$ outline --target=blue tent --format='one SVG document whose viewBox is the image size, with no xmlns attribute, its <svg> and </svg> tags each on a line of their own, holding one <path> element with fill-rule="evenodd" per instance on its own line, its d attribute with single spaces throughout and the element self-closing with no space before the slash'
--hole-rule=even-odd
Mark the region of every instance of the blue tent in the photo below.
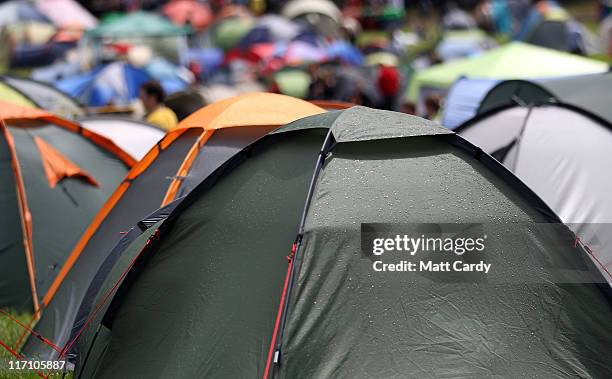
<svg viewBox="0 0 612 379">
<path fill-rule="evenodd" d="M 214 47 L 216 48 L 197 48 L 189 49 L 187 53 L 187 62 L 194 62 L 199 64 L 202 70 L 202 75 L 204 78 L 208 78 L 214 74 L 221 66 L 223 63 L 224 57 L 224 53 L 222 49 Z"/>
<path fill-rule="evenodd" d="M 136 99 L 138 96 L 140 86 L 152 78 L 146 71 L 122 62 L 114 62 L 105 66 L 99 67 L 89 72 L 61 80 L 55 83 L 56 87 L 79 101 L 80 103 L 91 106 L 102 106 L 110 104 L 119 105 L 125 105 Z"/>
<path fill-rule="evenodd" d="M 158 80 L 168 95 L 169 94 L 186 89 L 188 82 L 178 74 L 178 67 L 161 58 L 153 60 L 149 65 L 141 69 L 122 62 L 115 62 L 97 68 L 89 72 L 81 74 L 57 81 L 54 86 L 73 97 L 83 104 L 91 106 L 102 106 L 110 104 L 117 105 L 127 105 L 138 97 L 140 86 L 150 80 Z"/>
<path fill-rule="evenodd" d="M 451 130 L 456 128 L 464 122 L 476 115 L 479 105 L 490 89 L 494 87 L 499 81 L 495 79 L 470 79 L 465 77 L 456 81 L 450 89 L 445 101 L 442 122 L 444 126 Z"/>
<path fill-rule="evenodd" d="M 351 44 L 345 41 L 339 40 L 333 42 L 328 46 L 327 51 L 328 58 L 333 59 L 339 59 L 346 63 L 359 66 L 363 64 L 364 60 L 363 56 L 359 50 Z"/>
<path fill-rule="evenodd" d="M 169 94 L 185 90 L 189 83 L 187 78 L 181 75 L 181 70 L 185 70 L 185 69 L 173 64 L 164 58 L 158 57 L 152 60 L 149 64 L 145 66 L 145 71 L 154 79 L 160 82 L 166 93 Z"/>
</svg>

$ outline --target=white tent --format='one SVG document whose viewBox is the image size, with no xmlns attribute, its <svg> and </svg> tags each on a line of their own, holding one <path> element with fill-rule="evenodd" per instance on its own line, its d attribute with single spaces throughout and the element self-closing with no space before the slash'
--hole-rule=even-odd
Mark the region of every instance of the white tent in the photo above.
<svg viewBox="0 0 612 379">
<path fill-rule="evenodd" d="M 99 116 L 80 119 L 79 121 L 83 127 L 102 135 L 110 139 L 117 145 L 133 157 L 134 159 L 139 160 L 164 136 L 165 132 L 155 126 L 135 120 L 106 116 Z"/>
<path fill-rule="evenodd" d="M 455 131 L 499 160 L 541 197 L 592 251 L 594 263 L 602 272 L 604 277 L 612 284 L 612 201 L 612 179 L 610 170 L 612 166 L 612 125 L 575 107 L 559 104 L 530 108 L 517 106 L 503 109 L 472 119 Z"/>
</svg>

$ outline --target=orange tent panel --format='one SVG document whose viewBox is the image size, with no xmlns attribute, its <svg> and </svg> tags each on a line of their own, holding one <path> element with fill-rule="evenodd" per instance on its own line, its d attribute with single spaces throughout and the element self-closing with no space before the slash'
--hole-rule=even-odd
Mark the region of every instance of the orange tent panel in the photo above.
<svg viewBox="0 0 612 379">
<path fill-rule="evenodd" d="M 99 183 L 89 174 L 79 167 L 41 138 L 37 136 L 34 137 L 34 141 L 39 151 L 47 179 L 51 188 L 55 188 L 56 184 L 65 178 L 72 177 L 80 178 L 93 185 L 99 187 Z"/>
</svg>

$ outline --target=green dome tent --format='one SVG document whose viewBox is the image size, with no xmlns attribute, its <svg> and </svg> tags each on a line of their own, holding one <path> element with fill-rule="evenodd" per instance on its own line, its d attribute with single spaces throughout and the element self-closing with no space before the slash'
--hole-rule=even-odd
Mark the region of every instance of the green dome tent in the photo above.
<svg viewBox="0 0 612 379">
<path fill-rule="evenodd" d="M 115 38 L 138 37 L 156 37 L 176 35 L 184 35 L 189 33 L 190 28 L 186 27 L 178 26 L 157 14 L 139 11 L 131 13 L 114 15 L 106 19 L 96 28 L 87 31 L 87 35 L 94 38 L 99 38 L 108 37 Z"/>
<path fill-rule="evenodd" d="M 167 19 L 157 14 L 141 11 L 124 14 L 117 14 L 102 21 L 99 26 L 86 32 L 85 37 L 91 40 L 94 49 L 99 55 L 99 45 L 108 42 L 123 42 L 135 45 L 144 45 L 152 48 L 154 56 L 162 56 L 175 63 L 179 63 L 185 56 L 187 49 L 186 37 L 191 31 L 191 27 L 177 26 Z"/>
<path fill-rule="evenodd" d="M 305 118 L 281 128 L 235 154 L 176 206 L 165 220 L 140 223 L 132 243 L 124 240 L 118 261 L 100 283 L 87 320 L 76 327 L 65 351 L 77 364 L 77 376 L 86 377 L 143 376 L 220 377 L 376 377 L 400 374 L 407 377 L 473 376 L 501 376 L 511 372 L 519 376 L 549 375 L 552 370 L 560 375 L 605 377 L 611 373 L 606 354 L 612 342 L 605 331 L 612 311 L 608 296 L 594 283 L 601 280 L 583 251 L 564 239 L 572 236 L 560 223 L 551 236 L 554 246 L 535 230 L 529 230 L 527 239 L 506 233 L 515 225 L 559 221 L 540 199 L 491 157 L 437 124 L 403 114 L 355 107 Z M 490 238 L 487 243 L 495 270 L 487 279 L 470 276 L 450 279 L 442 273 L 417 274 L 372 272 L 372 255 L 361 255 L 362 222 L 408 225 L 412 223 L 482 223 Z M 565 284 L 569 273 L 584 275 L 585 284 Z M 531 280 L 516 280 L 527 273 Z"/>
<path fill-rule="evenodd" d="M 536 81 L 520 80 L 508 80 L 497 84 L 487 93 L 478 107 L 477 114 L 484 114 L 494 109 L 517 104 L 541 104 L 557 102 L 574 105 L 602 118 L 612 123 L 612 79 L 612 73 L 608 72 L 604 74 L 585 75 Z"/>
<path fill-rule="evenodd" d="M 70 251 L 84 229 L 135 161 L 110 141 L 99 135 L 83 129 L 77 124 L 37 109 L 21 107 L 0 101 L 0 161 L 2 165 L 0 185 L 0 201 L 2 205 L 0 252 L 0 307 L 11 307 L 21 310 L 38 311 L 40 302 Z"/>
<path fill-rule="evenodd" d="M 463 76 L 471 78 L 494 79 L 519 79 L 544 78 L 605 72 L 609 69 L 606 63 L 559 51 L 535 46 L 519 42 L 513 42 L 484 53 L 479 56 L 461 59 L 441 64 L 419 71 L 412 77 L 407 94 L 409 100 L 415 102 L 424 97 L 426 91 L 445 91 L 458 79 Z"/>
</svg>

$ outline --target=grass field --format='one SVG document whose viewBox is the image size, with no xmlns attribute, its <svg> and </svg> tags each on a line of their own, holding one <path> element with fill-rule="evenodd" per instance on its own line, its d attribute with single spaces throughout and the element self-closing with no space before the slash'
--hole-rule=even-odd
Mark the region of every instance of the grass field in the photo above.
<svg viewBox="0 0 612 379">
<path fill-rule="evenodd" d="M 24 329 L 14 321 L 4 315 L 0 314 L 0 340 L 14 349 L 16 349 L 16 345 Z M 17 373 L 17 374 L 8 372 L 8 360 L 15 360 L 15 357 L 9 353 L 6 349 L 0 346 L 0 379 L 29 378 L 39 378 L 41 377 L 34 373 Z M 30 320 L 30 314 L 24 313 L 12 313 L 12 316 L 26 325 Z M 50 378 L 62 378 L 62 373 L 56 373 L 48 376 Z M 72 378 L 72 374 L 68 374 L 64 378 Z"/>
</svg>

